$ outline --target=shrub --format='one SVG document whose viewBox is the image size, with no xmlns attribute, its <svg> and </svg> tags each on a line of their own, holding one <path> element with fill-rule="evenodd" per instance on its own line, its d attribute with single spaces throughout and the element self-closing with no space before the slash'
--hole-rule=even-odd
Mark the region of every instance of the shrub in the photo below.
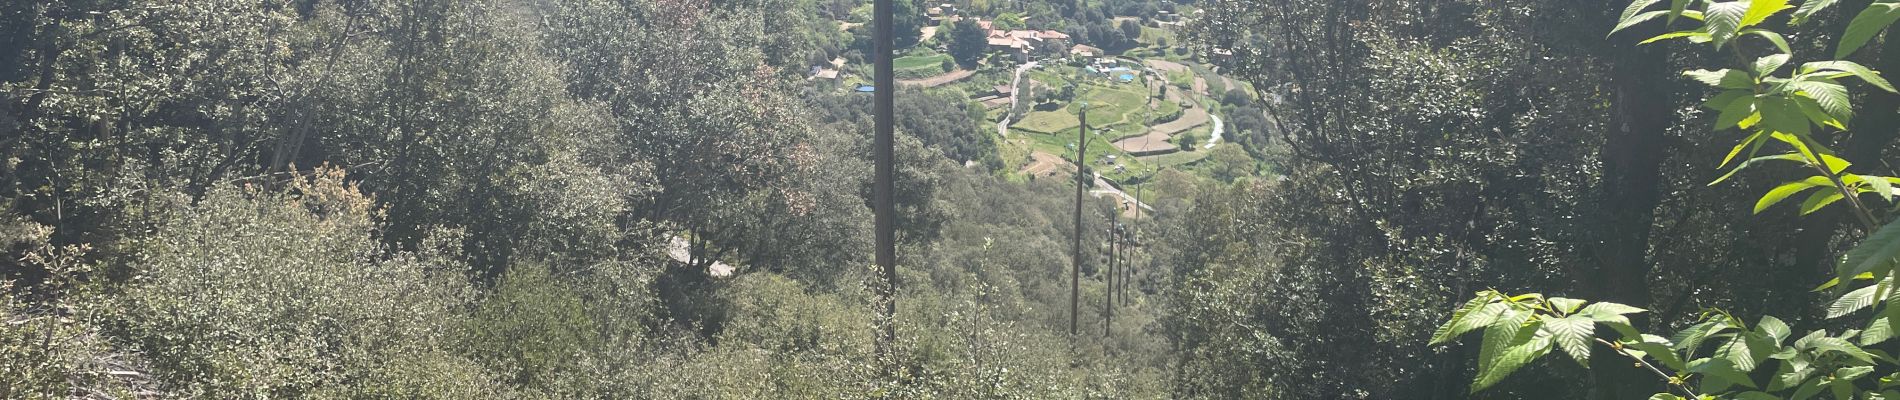
<svg viewBox="0 0 1900 400">
<path fill-rule="evenodd" d="M 421 252 L 386 252 L 372 234 L 380 227 L 380 211 L 336 170 L 320 170 L 313 175 L 297 177 L 282 191 L 226 184 L 214 187 L 195 205 L 182 198 L 175 199 L 153 233 L 136 241 L 135 277 L 124 293 L 123 334 L 150 358 L 157 375 L 180 396 L 233 398 L 326 397 L 467 398 L 493 395 L 498 391 L 477 365 L 446 350 L 444 345 L 469 298 L 463 265 L 438 249 L 439 239 L 428 240 Z"/>
</svg>

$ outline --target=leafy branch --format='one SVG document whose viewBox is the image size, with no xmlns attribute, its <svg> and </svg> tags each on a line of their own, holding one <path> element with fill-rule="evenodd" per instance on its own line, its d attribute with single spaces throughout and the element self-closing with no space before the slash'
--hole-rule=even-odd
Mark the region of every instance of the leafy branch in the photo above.
<svg viewBox="0 0 1900 400">
<path fill-rule="evenodd" d="M 1608 347 L 1664 380 L 1671 390 L 1651 399 L 1809 399 L 1825 391 L 1837 399 L 1900 399 L 1900 371 L 1876 379 L 1872 372 L 1900 368 L 1900 361 L 1873 346 L 1893 339 L 1900 330 L 1900 296 L 1894 296 L 1894 269 L 1900 258 L 1900 221 L 1882 225 L 1862 196 L 1869 194 L 1894 205 L 1900 178 L 1850 173 L 1851 165 L 1813 137 L 1818 133 L 1847 130 L 1854 111 L 1844 79 L 1853 78 L 1886 92 L 1900 93 L 1876 71 L 1844 59 L 1900 18 L 1900 1 L 1883 1 L 1867 7 L 1848 24 L 1832 60 L 1807 62 L 1789 69 L 1793 54 L 1783 35 L 1760 26 L 1771 17 L 1791 10 L 1790 24 L 1801 25 L 1836 1 L 1814 0 L 1795 6 L 1787 0 L 1670 0 L 1667 9 L 1654 9 L 1662 0 L 1635 0 L 1625 9 L 1611 33 L 1661 18 L 1667 26 L 1686 20 L 1702 22 L 1694 28 L 1673 31 L 1642 40 L 1641 45 L 1672 40 L 1709 45 L 1735 56 L 1736 68 L 1685 71 L 1683 75 L 1718 91 L 1702 104 L 1715 111 L 1714 130 L 1738 129 L 1747 135 L 1717 165 L 1729 170 L 1709 184 L 1720 184 L 1753 165 L 1788 161 L 1814 171 L 1814 175 L 1778 185 L 1755 200 L 1755 214 L 1795 196 L 1807 193 L 1798 210 L 1802 216 L 1844 200 L 1869 235 L 1844 255 L 1833 278 L 1816 289 L 1837 293 L 1825 316 L 1830 319 L 1847 317 L 1869 309 L 1875 310 L 1863 328 L 1833 333 L 1818 329 L 1796 339 L 1786 323 L 1766 315 L 1751 326 L 1720 310 L 1705 311 L 1699 321 L 1667 338 L 1635 331 L 1625 315 L 1644 311 L 1631 306 L 1528 294 L 1513 296 L 1495 291 L 1481 292 L 1457 310 L 1432 338 L 1432 345 L 1448 344 L 1467 332 L 1483 328 L 1478 374 L 1470 390 L 1475 392 L 1493 386 L 1510 373 L 1557 348 L 1587 367 L 1589 340 Z M 1752 58 L 1739 41 L 1750 36 L 1768 42 L 1777 52 Z M 1615 341 L 1595 336 L 1595 326 L 1609 326 L 1621 336 Z M 1780 154 L 1760 155 L 1767 143 L 1782 143 L 1788 149 Z M 1770 380 L 1758 383 L 1751 377 L 1772 364 Z"/>
</svg>

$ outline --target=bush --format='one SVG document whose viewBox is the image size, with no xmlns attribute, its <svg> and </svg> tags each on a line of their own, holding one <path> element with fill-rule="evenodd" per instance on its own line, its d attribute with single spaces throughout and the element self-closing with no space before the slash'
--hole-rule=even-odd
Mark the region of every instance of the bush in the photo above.
<svg viewBox="0 0 1900 400">
<path fill-rule="evenodd" d="M 79 278 L 90 271 L 90 265 L 81 261 L 87 246 L 53 246 L 49 243 L 52 229 L 16 215 L 0 216 L 0 248 L 22 249 L 21 266 L 48 272 L 45 279 L 31 290 L 19 288 L 11 281 L 0 281 L 0 397 L 28 399 L 70 398 L 79 395 L 131 398 L 152 386 L 139 372 L 137 357 L 113 351 L 98 327 L 98 285 L 80 282 Z"/>
<path fill-rule="evenodd" d="M 320 170 L 313 176 L 296 178 L 283 192 L 228 184 L 214 187 L 196 205 L 178 196 L 152 235 L 136 240 L 135 281 L 127 287 L 122 308 L 126 335 L 152 362 L 156 375 L 182 397 L 258 398 L 281 397 L 372 397 L 451 398 L 492 397 L 499 390 L 476 364 L 444 348 L 470 292 L 463 275 L 466 266 L 433 249 L 443 241 L 432 238 L 421 252 L 388 252 L 375 240 L 381 213 L 371 200 L 343 181 L 341 170 Z"/>
<path fill-rule="evenodd" d="M 525 388 L 550 389 L 557 374 L 575 364 L 576 358 L 588 350 L 600 347 L 598 327 L 585 312 L 586 306 L 582 299 L 566 285 L 550 277 L 547 268 L 535 266 L 518 266 L 509 270 L 496 285 L 496 289 L 482 301 L 469 321 L 462 342 L 469 356 L 482 361 L 489 369 L 501 373 L 510 384 Z"/>
</svg>

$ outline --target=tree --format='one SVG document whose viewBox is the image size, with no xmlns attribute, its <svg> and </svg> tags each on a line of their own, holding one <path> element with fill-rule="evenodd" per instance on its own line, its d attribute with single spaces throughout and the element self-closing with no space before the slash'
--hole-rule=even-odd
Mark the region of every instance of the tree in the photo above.
<svg viewBox="0 0 1900 400">
<path fill-rule="evenodd" d="M 1012 30 L 1024 29 L 1024 21 L 1021 15 L 1013 12 L 1005 12 L 994 18 L 992 22 L 992 27 L 997 30 L 1007 31 Z"/>
<path fill-rule="evenodd" d="M 988 50 L 987 33 L 982 29 L 971 19 L 963 19 L 953 24 L 948 33 L 949 37 L 949 52 L 953 59 L 964 66 L 974 68 Z"/>
<path fill-rule="evenodd" d="M 892 38 L 894 49 L 904 49 L 915 45 L 922 39 L 922 29 L 928 21 L 927 17 L 913 0 L 893 0 L 892 19 Z"/>
<path fill-rule="evenodd" d="M 1231 88 L 1222 95 L 1220 102 L 1224 105 L 1235 107 L 1250 107 L 1252 102 L 1251 95 L 1243 88 Z"/>
<path fill-rule="evenodd" d="M 1214 178 L 1230 183 L 1242 178 L 1253 176 L 1255 171 L 1256 162 L 1254 158 L 1239 146 L 1229 145 L 1221 145 L 1209 150 L 1210 154 L 1208 155 Z"/>
<path fill-rule="evenodd" d="M 1136 41 L 1142 37 L 1143 28 L 1137 20 L 1129 19 L 1131 20 L 1123 20 L 1119 25 L 1119 29 L 1123 37 L 1130 42 Z"/>
</svg>

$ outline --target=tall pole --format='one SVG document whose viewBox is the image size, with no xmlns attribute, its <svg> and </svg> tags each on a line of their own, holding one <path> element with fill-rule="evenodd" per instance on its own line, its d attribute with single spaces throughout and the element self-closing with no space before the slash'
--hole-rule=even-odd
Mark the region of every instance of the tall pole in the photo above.
<svg viewBox="0 0 1900 400">
<path fill-rule="evenodd" d="M 1116 234 L 1113 239 L 1117 245 L 1114 247 L 1116 262 L 1116 287 L 1117 292 L 1116 296 L 1119 301 L 1121 306 L 1127 304 L 1127 299 L 1126 288 L 1128 285 L 1128 263 L 1126 257 L 1126 250 L 1128 243 L 1124 240 L 1123 236 L 1125 232 L 1119 222 L 1119 215 L 1118 213 L 1116 225 L 1117 229 Z M 1119 213 L 1120 209 L 1115 209 Z"/>
<path fill-rule="evenodd" d="M 1076 198 L 1074 220 L 1075 225 L 1072 257 L 1073 265 L 1072 269 L 1071 322 L 1070 332 L 1072 336 L 1078 334 L 1079 308 L 1079 271 L 1083 260 L 1082 251 L 1082 237 L 1086 234 L 1082 222 L 1084 186 L 1085 185 L 1087 133 L 1089 129 L 1086 119 L 1087 102 L 1083 102 L 1079 115 L 1080 129 L 1078 134 L 1076 184 Z"/>
<path fill-rule="evenodd" d="M 1108 337 L 1111 333 L 1113 311 L 1116 305 L 1115 300 L 1117 285 L 1118 262 L 1117 243 L 1117 230 L 1119 211 L 1119 207 L 1113 207 L 1111 211 L 1111 216 L 1108 231 L 1109 246 L 1108 251 L 1108 265 L 1104 275 L 1107 279 L 1105 306 L 1104 337 Z"/>
<path fill-rule="evenodd" d="M 1134 217 L 1129 224 L 1127 232 L 1128 236 L 1128 246 L 1124 246 L 1124 250 L 1131 251 L 1130 247 L 1138 244 L 1138 232 L 1136 228 L 1140 222 L 1141 208 L 1143 204 L 1141 201 L 1141 194 L 1146 184 L 1136 187 L 1137 192 L 1135 196 L 1134 209 Z M 1124 266 L 1127 276 L 1124 280 L 1124 289 L 1127 290 L 1127 281 L 1132 280 L 1134 274 L 1133 270 Z M 1124 302 L 1130 304 L 1128 294 L 1125 290 L 1122 296 Z"/>
<path fill-rule="evenodd" d="M 892 59 L 894 52 L 892 36 L 893 28 L 893 1 L 910 1 L 906 0 L 874 0 L 874 47 L 876 51 L 874 71 L 874 186 L 873 190 L 875 242 L 875 262 L 883 272 L 887 284 L 880 288 L 880 299 L 883 303 L 882 332 L 876 345 L 880 357 L 889 356 L 895 339 L 894 320 L 896 308 L 895 300 L 898 278 L 896 270 L 893 167 L 894 163 L 893 140 L 894 125 L 893 106 L 895 86 Z"/>
</svg>

